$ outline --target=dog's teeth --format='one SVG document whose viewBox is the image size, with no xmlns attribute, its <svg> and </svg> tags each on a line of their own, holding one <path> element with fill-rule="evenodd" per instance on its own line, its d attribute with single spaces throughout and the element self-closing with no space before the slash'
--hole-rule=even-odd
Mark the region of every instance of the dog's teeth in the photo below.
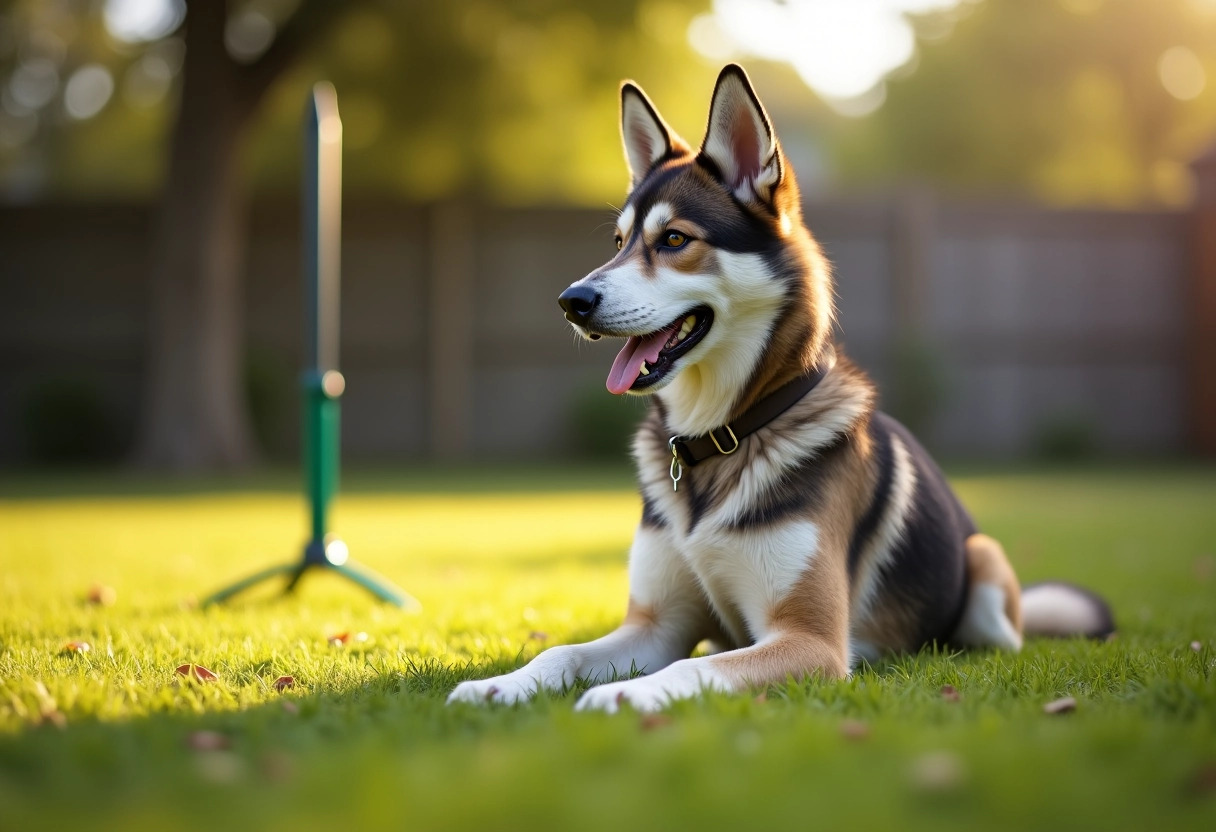
<svg viewBox="0 0 1216 832">
<path fill-rule="evenodd" d="M 680 329 L 677 338 L 681 340 L 686 337 L 691 331 L 693 327 L 689 320 L 685 320 Z"/>
<path fill-rule="evenodd" d="M 641 366 L 640 374 L 644 376 L 649 375 L 650 371 L 645 362 Z"/>
<path fill-rule="evenodd" d="M 690 329 L 696 324 L 696 319 L 695 315 L 689 315 L 685 320 L 684 324 Z"/>
</svg>

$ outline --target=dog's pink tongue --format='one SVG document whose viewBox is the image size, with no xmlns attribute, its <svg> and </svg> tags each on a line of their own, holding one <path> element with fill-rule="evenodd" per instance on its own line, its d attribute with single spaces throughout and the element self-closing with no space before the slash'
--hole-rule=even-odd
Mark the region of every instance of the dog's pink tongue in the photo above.
<svg viewBox="0 0 1216 832">
<path fill-rule="evenodd" d="M 654 363 L 670 335 L 669 329 L 644 337 L 630 336 L 614 361 L 606 382 L 607 389 L 614 394 L 622 394 L 630 388 L 639 376 L 643 362 Z"/>
</svg>

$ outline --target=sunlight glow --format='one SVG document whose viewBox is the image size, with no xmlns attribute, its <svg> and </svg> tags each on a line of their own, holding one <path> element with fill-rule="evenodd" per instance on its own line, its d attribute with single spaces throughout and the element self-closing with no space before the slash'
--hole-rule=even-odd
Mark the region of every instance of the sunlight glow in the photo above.
<svg viewBox="0 0 1216 832">
<path fill-rule="evenodd" d="M 107 31 L 116 39 L 123 42 L 134 43 L 157 40 L 173 32 L 184 20 L 186 12 L 184 0 L 106 0 L 103 15 Z"/>
<path fill-rule="evenodd" d="M 114 80 L 108 69 L 99 64 L 87 64 L 74 72 L 66 85 L 64 92 L 64 108 L 70 117 L 77 120 L 86 120 L 98 114 L 110 100 L 114 90 Z"/>
<path fill-rule="evenodd" d="M 1202 63 L 1196 54 L 1185 46 L 1176 46 L 1164 51 L 1158 63 L 1158 72 L 1161 83 L 1169 94 L 1179 100 L 1190 100 L 1198 97 L 1206 86 L 1206 73 Z"/>
<path fill-rule="evenodd" d="M 693 48 L 718 61 L 736 54 L 789 63 L 805 82 L 837 110 L 847 115 L 864 115 L 880 105 L 885 96 L 882 84 L 887 75 L 913 59 L 916 36 L 906 15 L 955 8 L 962 0 L 714 0 L 712 13 L 693 19 L 688 35 Z"/>
</svg>

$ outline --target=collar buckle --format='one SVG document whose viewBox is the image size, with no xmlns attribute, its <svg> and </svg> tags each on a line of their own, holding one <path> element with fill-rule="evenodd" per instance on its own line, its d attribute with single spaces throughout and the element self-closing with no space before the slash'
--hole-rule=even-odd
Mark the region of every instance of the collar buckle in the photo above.
<svg viewBox="0 0 1216 832">
<path fill-rule="evenodd" d="M 709 436 L 720 454 L 724 455 L 729 455 L 738 450 L 740 442 L 734 432 L 729 425 L 724 425 L 720 428 L 715 428 L 709 432 Z M 715 433 L 718 430 L 725 430 L 734 446 L 727 449 L 720 443 Z"/>
</svg>

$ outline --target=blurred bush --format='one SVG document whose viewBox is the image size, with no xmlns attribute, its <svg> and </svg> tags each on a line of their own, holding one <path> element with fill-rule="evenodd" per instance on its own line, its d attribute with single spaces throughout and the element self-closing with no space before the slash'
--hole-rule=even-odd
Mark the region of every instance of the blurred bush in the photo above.
<svg viewBox="0 0 1216 832">
<path fill-rule="evenodd" d="M 924 436 L 928 433 L 942 404 L 947 399 L 948 385 L 942 361 L 929 344 L 919 338 L 904 338 L 894 352 L 893 367 L 894 371 L 890 386 L 890 400 L 882 406 L 915 434 Z"/>
<path fill-rule="evenodd" d="M 296 453 L 297 432 L 292 428 L 291 421 L 294 415 L 297 398 L 294 369 L 287 357 L 273 350 L 251 347 L 246 356 L 244 374 L 245 393 L 254 435 L 259 447 L 267 457 L 278 460 L 291 459 Z"/>
<path fill-rule="evenodd" d="M 31 390 L 26 400 L 22 420 L 28 461 L 38 464 L 70 465 L 115 461 L 125 450 L 113 417 L 100 390 L 91 382 L 73 378 L 57 378 L 42 382 Z"/>
<path fill-rule="evenodd" d="M 574 451 L 577 455 L 600 459 L 624 460 L 630 455 L 633 434 L 647 407 L 646 399 L 633 396 L 615 396 L 607 392 L 600 382 L 580 389 L 573 398 L 568 421 Z"/>
<path fill-rule="evenodd" d="M 1033 446 L 1037 457 L 1048 461 L 1069 462 L 1092 458 L 1097 452 L 1097 428 L 1093 419 L 1078 413 L 1065 413 L 1053 417 L 1044 421 L 1037 430 Z"/>
</svg>

